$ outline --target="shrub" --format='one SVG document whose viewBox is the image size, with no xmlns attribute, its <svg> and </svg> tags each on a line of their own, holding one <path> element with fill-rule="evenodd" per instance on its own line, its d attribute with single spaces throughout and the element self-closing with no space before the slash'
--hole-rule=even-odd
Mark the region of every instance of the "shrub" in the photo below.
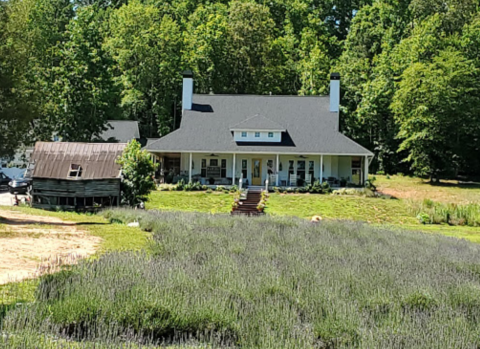
<svg viewBox="0 0 480 349">
<path fill-rule="evenodd" d="M 379 175 L 385 175 L 385 171 L 381 170 L 379 171 L 377 171 L 376 174 Z"/>
<path fill-rule="evenodd" d="M 206 191 L 207 194 L 209 194 L 213 193 L 213 190 L 210 188 L 209 187 Z"/>
<path fill-rule="evenodd" d="M 225 186 L 218 185 L 215 190 L 218 191 L 222 191 L 222 192 L 226 190 Z"/>
<path fill-rule="evenodd" d="M 465 204 L 467 205 L 438 203 L 426 198 L 422 203 L 411 203 L 411 209 L 421 223 L 426 224 L 436 224 L 465 225 L 475 227 L 480 226 L 480 204 Z"/>
<path fill-rule="evenodd" d="M 142 202 L 146 202 L 151 191 L 155 190 L 156 188 L 155 182 L 153 176 L 157 165 L 152 162 L 150 154 L 146 151 L 141 149 L 141 145 L 136 140 L 132 140 L 126 147 L 117 162 L 122 167 L 122 181 L 121 185 L 122 191 L 122 203 L 132 207 L 136 206 Z"/>
</svg>

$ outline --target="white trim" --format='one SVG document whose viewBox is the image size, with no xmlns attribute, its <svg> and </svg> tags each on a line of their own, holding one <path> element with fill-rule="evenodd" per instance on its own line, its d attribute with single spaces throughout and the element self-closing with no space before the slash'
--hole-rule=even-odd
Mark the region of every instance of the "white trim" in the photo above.
<svg viewBox="0 0 480 349">
<path fill-rule="evenodd" d="M 221 154 L 257 154 L 274 155 L 278 154 L 283 155 L 316 155 L 339 156 L 363 156 L 363 157 L 367 156 L 373 158 L 374 154 L 372 153 L 364 154 L 366 153 L 321 153 L 317 152 L 313 153 L 305 152 L 286 152 L 280 153 L 276 152 L 256 151 L 257 152 L 251 151 L 247 151 L 243 152 L 239 151 L 231 152 L 233 151 L 200 151 L 178 150 L 151 150 L 145 149 L 149 152 L 156 153 L 185 153 L 204 154 L 208 153 Z"/>
<path fill-rule="evenodd" d="M 245 129 L 239 128 L 241 129 L 234 128 L 236 129 L 230 129 L 230 131 L 237 132 L 286 132 L 286 130 L 284 129 L 250 129 Z"/>
<path fill-rule="evenodd" d="M 320 184 L 323 184 L 323 159 L 324 161 L 323 156 L 324 158 L 323 154 L 321 155 L 320 156 L 320 170 L 319 175 L 320 173 L 319 178 Z"/>
<path fill-rule="evenodd" d="M 276 155 L 276 185 L 278 188 L 279 184 L 279 156 L 281 155 L 277 154 Z"/>
<path fill-rule="evenodd" d="M 234 152 L 233 156 L 233 160 L 232 173 L 232 185 L 235 185 L 236 169 L 236 155 Z"/>
<path fill-rule="evenodd" d="M 193 182 L 192 181 L 192 154 L 193 156 L 192 152 L 190 152 L 189 157 L 189 183 Z"/>
</svg>

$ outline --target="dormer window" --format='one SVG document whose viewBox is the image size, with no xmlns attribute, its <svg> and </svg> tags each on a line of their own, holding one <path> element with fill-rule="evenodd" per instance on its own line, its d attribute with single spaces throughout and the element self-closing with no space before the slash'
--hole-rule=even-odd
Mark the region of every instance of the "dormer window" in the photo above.
<svg viewBox="0 0 480 349">
<path fill-rule="evenodd" d="M 246 144 L 248 142 L 258 143 L 262 142 L 279 143 L 282 141 L 282 133 L 286 132 L 285 127 L 270 119 L 264 116 L 256 114 L 243 120 L 237 124 L 230 127 L 234 140 L 237 142 Z"/>
<path fill-rule="evenodd" d="M 81 166 L 77 164 L 71 164 L 70 167 L 69 171 L 68 178 L 72 178 L 77 179 L 82 177 L 82 172 L 83 170 Z"/>
</svg>

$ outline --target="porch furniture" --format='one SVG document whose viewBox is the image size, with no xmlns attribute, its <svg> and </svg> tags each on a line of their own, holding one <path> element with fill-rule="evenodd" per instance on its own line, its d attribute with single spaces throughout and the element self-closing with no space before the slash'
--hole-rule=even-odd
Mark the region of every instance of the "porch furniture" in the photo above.
<svg viewBox="0 0 480 349">
<path fill-rule="evenodd" d="M 276 181 L 277 175 L 271 174 L 268 179 L 269 181 L 269 186 L 274 186 L 276 185 Z"/>
<path fill-rule="evenodd" d="M 290 174 L 290 178 L 289 185 L 292 186 L 296 186 L 297 184 L 297 175 L 293 174 Z"/>
</svg>

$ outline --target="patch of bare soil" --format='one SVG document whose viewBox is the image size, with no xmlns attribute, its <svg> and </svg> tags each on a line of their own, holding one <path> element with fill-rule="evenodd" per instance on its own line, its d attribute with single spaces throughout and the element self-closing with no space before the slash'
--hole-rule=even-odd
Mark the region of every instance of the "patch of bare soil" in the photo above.
<svg viewBox="0 0 480 349">
<path fill-rule="evenodd" d="M 97 249 L 101 239 L 90 235 L 73 222 L 69 222 L 53 217 L 34 216 L 12 211 L 1 210 L 0 215 L 0 260 L 0 285 L 29 278 L 36 277 L 42 274 L 56 271 L 63 264 L 74 264 L 78 259 L 94 254 Z"/>
</svg>

